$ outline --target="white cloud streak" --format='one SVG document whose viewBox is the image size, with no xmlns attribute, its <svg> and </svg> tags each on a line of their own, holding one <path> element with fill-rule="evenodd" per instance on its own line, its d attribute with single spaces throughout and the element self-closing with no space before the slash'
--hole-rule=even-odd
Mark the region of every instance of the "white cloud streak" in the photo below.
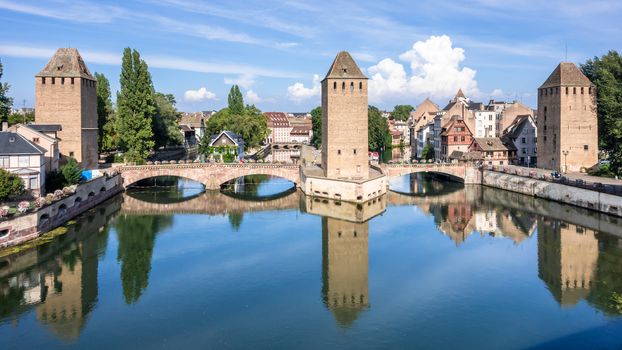
<svg viewBox="0 0 622 350">
<path fill-rule="evenodd" d="M 288 98 L 293 101 L 298 103 L 306 100 L 320 96 L 321 90 L 321 86 L 320 84 L 321 80 L 318 74 L 314 74 L 313 79 L 312 86 L 309 88 L 305 87 L 303 83 L 299 82 L 287 87 L 287 92 Z"/>
</svg>

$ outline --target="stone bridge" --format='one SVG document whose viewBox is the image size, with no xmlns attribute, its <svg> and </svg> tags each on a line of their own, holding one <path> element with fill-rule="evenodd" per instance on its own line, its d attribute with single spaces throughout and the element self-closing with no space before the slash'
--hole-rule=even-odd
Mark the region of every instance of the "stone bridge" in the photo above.
<svg viewBox="0 0 622 350">
<path fill-rule="evenodd" d="M 293 165 L 274 164 L 266 163 L 226 164 L 222 163 L 193 163 L 189 164 L 170 164 L 127 166 L 121 166 L 116 168 L 122 176 L 124 188 L 138 181 L 149 178 L 160 176 L 174 176 L 189 179 L 203 184 L 209 190 L 218 190 L 223 183 L 247 175 L 270 175 L 280 177 L 288 180 L 299 186 L 300 184 L 299 165 Z"/>
<path fill-rule="evenodd" d="M 455 163 L 423 163 L 421 164 L 382 164 L 380 167 L 387 176 L 389 178 L 402 176 L 413 173 L 424 172 L 431 172 L 446 175 L 453 179 L 466 183 L 481 183 L 481 176 L 478 176 L 478 170 L 469 166 L 469 165 Z"/>
</svg>

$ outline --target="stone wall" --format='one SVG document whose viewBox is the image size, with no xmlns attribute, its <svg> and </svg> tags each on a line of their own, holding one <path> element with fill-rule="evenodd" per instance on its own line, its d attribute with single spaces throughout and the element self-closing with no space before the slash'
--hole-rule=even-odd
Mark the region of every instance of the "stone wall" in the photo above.
<svg viewBox="0 0 622 350">
<path fill-rule="evenodd" d="M 487 170 L 483 170 L 482 175 L 482 185 L 503 189 L 510 191 L 569 204 L 622 217 L 622 197 L 587 189 L 570 186 L 558 183 L 546 181 L 515 175 L 496 172 Z"/>
<path fill-rule="evenodd" d="M 79 185 L 74 194 L 44 207 L 32 213 L 20 216 L 4 221 L 0 222 L 0 248 L 16 245 L 35 238 L 48 231 L 63 224 L 74 217 L 86 211 L 108 199 L 122 191 L 121 180 L 120 176 L 117 175 L 109 178 L 105 176 L 100 177 Z"/>
</svg>

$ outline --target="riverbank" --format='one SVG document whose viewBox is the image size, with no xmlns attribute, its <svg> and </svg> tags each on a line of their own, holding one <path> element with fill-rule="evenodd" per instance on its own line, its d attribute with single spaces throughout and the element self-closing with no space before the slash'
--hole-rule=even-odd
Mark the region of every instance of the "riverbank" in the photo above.
<svg viewBox="0 0 622 350">
<path fill-rule="evenodd" d="M 36 238 L 47 232 L 64 224 L 70 220 L 94 207 L 117 194 L 123 191 L 120 175 L 109 176 L 105 175 L 81 184 L 77 186 L 74 193 L 45 206 L 38 208 L 33 212 L 17 216 L 0 222 L 0 249 L 17 245 Z"/>
</svg>

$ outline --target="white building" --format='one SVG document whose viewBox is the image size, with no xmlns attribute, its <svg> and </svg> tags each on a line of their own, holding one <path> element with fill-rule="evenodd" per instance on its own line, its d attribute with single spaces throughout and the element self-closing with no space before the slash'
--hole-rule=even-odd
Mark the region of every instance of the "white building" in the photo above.
<svg viewBox="0 0 622 350">
<path fill-rule="evenodd" d="M 529 115 L 523 115 L 516 118 L 513 124 L 510 125 L 504 132 L 502 138 L 513 144 L 516 149 L 516 163 L 525 166 L 535 166 L 537 159 L 537 127 L 533 118 Z"/>
<path fill-rule="evenodd" d="M 479 110 L 474 112 L 475 118 L 475 124 L 474 137 L 482 138 L 487 137 L 498 137 L 498 128 L 497 113 L 494 111 L 485 111 Z"/>
<path fill-rule="evenodd" d="M 18 133 L 6 131 L 0 131 L 0 167 L 11 173 L 18 175 L 24 182 L 24 188 L 34 196 L 39 196 L 45 194 L 45 179 L 46 163 L 44 155 L 46 151 L 43 147 L 31 142 Z"/>
<path fill-rule="evenodd" d="M 417 130 L 416 135 L 416 140 L 417 144 L 416 151 L 416 158 L 421 160 L 423 152 L 427 143 L 431 145 L 429 146 L 433 146 L 434 138 L 434 121 L 424 125 Z"/>
</svg>

